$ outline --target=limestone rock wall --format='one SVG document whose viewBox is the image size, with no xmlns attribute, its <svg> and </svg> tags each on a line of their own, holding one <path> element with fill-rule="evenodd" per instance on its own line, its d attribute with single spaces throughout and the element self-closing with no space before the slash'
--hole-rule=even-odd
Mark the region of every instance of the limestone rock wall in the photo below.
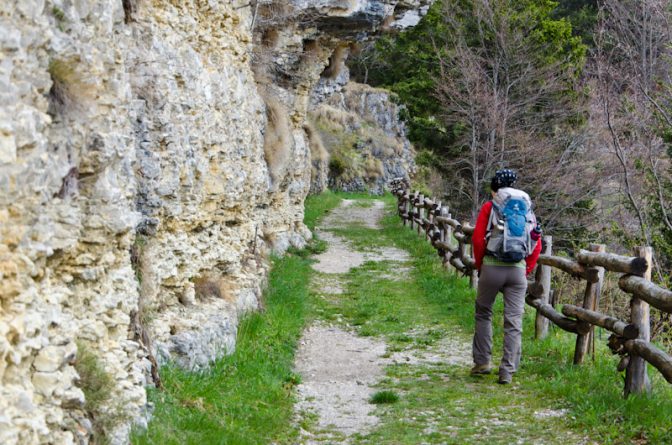
<svg viewBox="0 0 672 445">
<path fill-rule="evenodd" d="M 306 120 L 311 91 L 346 41 L 401 19 L 423 2 L 297 0 L 270 2 L 194 0 L 7 0 L 0 9 L 0 375 L 0 444 L 88 443 L 94 435 L 104 435 L 113 443 L 127 443 L 130 425 L 148 420 L 145 390 L 157 365 L 171 359 L 186 367 L 201 367 L 234 348 L 238 316 L 257 307 L 268 269 L 268 252 L 303 245 L 310 234 L 303 224 L 303 202 L 311 183 L 310 127 Z M 104 391 L 97 404 L 85 396 L 97 388 Z"/>
<path fill-rule="evenodd" d="M 130 314 L 138 307 L 138 288 L 129 253 L 134 237 L 134 230 L 142 215 L 135 209 L 134 132 L 131 106 L 133 95 L 123 52 L 130 41 L 118 24 L 123 24 L 124 12 L 117 2 L 81 2 L 56 4 L 39 0 L 25 0 L 3 5 L 0 21 L 0 44 L 3 56 L 0 66 L 1 99 L 0 178 L 0 276 L 1 288 L 0 337 L 0 443 L 73 443 L 76 439 L 86 440 L 93 430 L 75 368 L 78 342 L 97 352 L 97 357 L 114 383 L 111 396 L 130 407 L 128 415 L 138 417 L 145 403 L 145 354 L 139 343 L 129 338 Z M 100 418 L 107 414 L 101 407 Z"/>
</svg>

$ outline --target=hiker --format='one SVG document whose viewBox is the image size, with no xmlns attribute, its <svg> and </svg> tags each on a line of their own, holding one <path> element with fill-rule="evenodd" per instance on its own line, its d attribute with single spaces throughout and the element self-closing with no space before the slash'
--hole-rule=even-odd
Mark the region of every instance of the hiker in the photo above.
<svg viewBox="0 0 672 445">
<path fill-rule="evenodd" d="M 491 363 L 492 335 L 492 308 L 497 294 L 501 291 L 504 297 L 504 341 L 503 354 L 499 369 L 499 384 L 509 384 L 519 365 L 521 353 L 522 323 L 527 285 L 527 276 L 535 267 L 541 248 L 541 230 L 532 211 L 532 203 L 528 195 L 523 191 L 513 188 L 517 178 L 516 173 L 509 169 L 497 170 L 491 181 L 492 199 L 481 207 L 473 234 L 473 249 L 475 265 L 479 272 L 479 279 L 475 311 L 475 332 L 473 340 L 473 354 L 474 366 L 471 370 L 471 375 L 488 374 L 492 371 Z"/>
</svg>

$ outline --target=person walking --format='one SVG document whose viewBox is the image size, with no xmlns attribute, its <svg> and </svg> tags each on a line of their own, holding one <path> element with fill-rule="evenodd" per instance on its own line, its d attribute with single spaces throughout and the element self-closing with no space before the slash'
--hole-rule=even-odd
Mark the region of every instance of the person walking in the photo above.
<svg viewBox="0 0 672 445">
<path fill-rule="evenodd" d="M 499 369 L 498 384 L 511 384 L 513 374 L 518 370 L 521 355 L 522 323 L 527 285 L 527 276 L 534 269 L 541 250 L 540 227 L 532 210 L 532 203 L 527 193 L 514 188 L 517 177 L 516 173 L 509 169 L 497 170 L 491 181 L 492 198 L 481 207 L 472 237 L 475 266 L 479 273 L 479 279 L 475 309 L 475 331 L 473 341 L 473 355 L 474 365 L 471 371 L 471 375 L 488 374 L 492 372 L 491 361 L 492 337 L 492 308 L 497 295 L 501 290 L 504 300 L 504 338 L 503 353 Z"/>
</svg>

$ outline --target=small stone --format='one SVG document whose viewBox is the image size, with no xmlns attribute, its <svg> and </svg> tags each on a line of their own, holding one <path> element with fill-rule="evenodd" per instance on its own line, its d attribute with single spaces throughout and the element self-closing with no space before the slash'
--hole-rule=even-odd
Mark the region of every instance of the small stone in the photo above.
<svg viewBox="0 0 672 445">
<path fill-rule="evenodd" d="M 27 413 L 33 411 L 35 407 L 31 397 L 27 392 L 23 391 L 18 393 L 16 397 L 14 406 L 19 409 Z"/>
<path fill-rule="evenodd" d="M 32 380 L 33 386 L 36 392 L 46 397 L 50 397 L 53 393 L 59 383 L 60 373 L 37 372 L 33 374 Z"/>
<path fill-rule="evenodd" d="M 68 409 L 79 409 L 83 407 L 85 402 L 85 396 L 81 389 L 77 387 L 72 387 L 64 392 L 62 398 L 61 404 L 63 408 Z"/>
<path fill-rule="evenodd" d="M 16 161 L 16 144 L 14 136 L 0 132 L 0 164 L 5 164 L 12 163 Z"/>
<path fill-rule="evenodd" d="M 47 346 L 39 352 L 33 363 L 34 368 L 38 371 L 45 372 L 54 372 L 58 370 L 64 362 L 66 352 L 63 347 L 51 346 Z"/>
<path fill-rule="evenodd" d="M 76 258 L 74 264 L 79 265 L 85 266 L 90 265 L 95 262 L 95 258 L 92 254 L 86 253 L 80 255 Z"/>
</svg>

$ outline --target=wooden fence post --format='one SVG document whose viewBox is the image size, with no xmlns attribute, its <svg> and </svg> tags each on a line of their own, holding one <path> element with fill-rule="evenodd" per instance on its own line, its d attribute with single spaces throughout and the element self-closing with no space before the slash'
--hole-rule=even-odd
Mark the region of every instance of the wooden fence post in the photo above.
<svg viewBox="0 0 672 445">
<path fill-rule="evenodd" d="M 650 391 L 651 387 L 646 367 L 647 366 L 645 360 L 639 356 L 631 353 L 630 357 L 626 370 L 626 374 L 624 394 L 626 398 L 631 394 L 642 394 Z M 631 300 L 631 323 L 639 328 L 639 339 L 649 343 L 650 337 L 650 309 L 649 304 L 639 298 L 633 297 Z M 635 256 L 646 259 L 647 263 L 647 268 L 642 277 L 647 280 L 651 280 L 651 274 L 653 251 L 651 247 L 635 247 L 634 252 Z"/>
<path fill-rule="evenodd" d="M 446 225 L 442 223 L 436 223 L 439 231 L 439 241 L 444 242 L 446 237 Z M 447 212 L 447 208 L 443 205 L 438 208 L 439 216 L 443 216 Z M 449 255 L 449 251 L 444 251 L 444 254 L 441 256 L 442 266 L 445 266 L 447 255 Z"/>
<path fill-rule="evenodd" d="M 444 241 L 447 244 L 451 246 L 453 245 L 453 228 L 450 224 L 446 224 L 446 233 Z M 448 218 L 452 218 L 451 213 L 447 211 L 446 217 Z"/>
<path fill-rule="evenodd" d="M 449 247 L 452 246 L 452 227 L 448 224 L 444 224 L 443 240 Z M 448 272 L 452 274 L 452 271 L 450 261 L 452 257 L 452 251 L 448 250 L 443 259 L 443 264 L 446 268 Z M 451 213 L 447 207 L 444 216 L 450 219 Z"/>
<path fill-rule="evenodd" d="M 543 303 L 549 303 L 550 298 L 552 269 L 551 266 L 543 265 L 540 264 L 537 269 L 535 281 L 542 286 L 542 291 L 540 299 Z M 549 324 L 549 320 L 538 311 L 537 310 L 535 321 L 535 338 L 540 340 L 545 338 L 548 334 Z M 542 254 L 552 256 L 552 236 L 545 236 L 542 238 L 543 248 Z"/>
<path fill-rule="evenodd" d="M 426 240 L 431 242 L 430 228 L 432 228 L 434 224 L 434 215 L 436 210 L 436 206 L 427 210 L 427 214 L 428 226 L 425 232 L 426 232 Z M 431 202 L 437 203 L 437 202 L 436 198 L 431 198 Z"/>
<path fill-rule="evenodd" d="M 422 230 L 423 229 L 422 224 L 424 209 L 424 202 L 425 196 L 422 194 L 419 195 L 419 200 L 417 205 L 418 221 L 417 230 L 417 234 L 420 235 Z"/>
<path fill-rule="evenodd" d="M 470 275 L 469 277 L 470 281 L 470 285 L 472 289 L 478 289 L 478 282 L 479 278 L 478 275 L 478 271 L 475 267 L 470 271 Z M 473 245 L 471 240 L 470 240 L 465 251 L 465 256 L 473 257 Z"/>
<path fill-rule="evenodd" d="M 418 197 L 419 192 L 415 191 L 414 193 L 409 195 L 409 214 L 410 228 L 414 230 L 415 208 L 415 201 Z"/>
<path fill-rule="evenodd" d="M 600 296 L 605 272 L 604 268 L 600 267 L 594 267 L 597 271 L 598 277 L 598 281 L 594 283 L 588 282 L 584 293 L 583 308 L 595 311 L 599 303 Z M 594 326 L 590 325 L 589 331 L 585 334 L 578 334 L 577 337 L 574 358 L 574 364 L 582 364 L 586 355 L 590 350 L 590 345 L 593 340 L 594 334 Z M 594 252 L 603 253 L 606 251 L 605 245 L 590 245 L 590 251 Z"/>
</svg>

